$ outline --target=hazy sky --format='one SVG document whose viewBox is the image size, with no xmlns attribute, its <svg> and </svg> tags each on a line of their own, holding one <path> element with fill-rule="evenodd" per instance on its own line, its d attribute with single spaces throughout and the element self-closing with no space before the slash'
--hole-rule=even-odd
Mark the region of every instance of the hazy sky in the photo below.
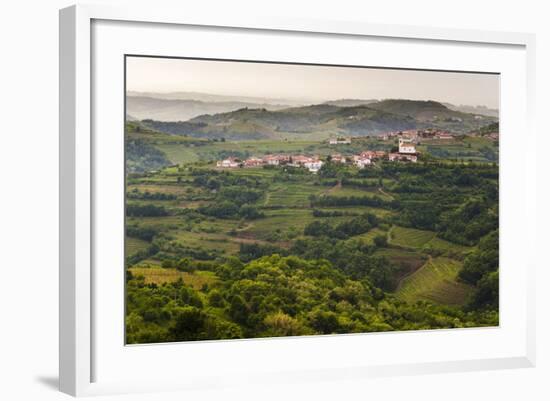
<svg viewBox="0 0 550 401">
<path fill-rule="evenodd" d="M 127 57 L 127 90 L 150 92 L 173 92 L 184 91 L 223 95 L 292 99 L 303 99 L 307 101 L 322 101 L 346 98 L 361 99 L 369 99 L 402 98 L 420 100 L 433 100 L 455 104 L 482 105 L 492 108 L 499 108 L 499 75 L 467 73 L 341 67 L 334 67 L 303 65 L 289 65 L 270 63 L 235 62 L 137 57 Z"/>
</svg>

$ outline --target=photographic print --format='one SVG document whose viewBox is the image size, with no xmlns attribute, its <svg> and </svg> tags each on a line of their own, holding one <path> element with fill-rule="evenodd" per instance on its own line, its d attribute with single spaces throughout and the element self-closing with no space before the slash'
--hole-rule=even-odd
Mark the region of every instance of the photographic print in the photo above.
<svg viewBox="0 0 550 401">
<path fill-rule="evenodd" d="M 348 66 L 137 56 L 125 56 L 125 343 L 130 344 L 462 328 L 499 326 L 499 75 L 490 73 L 416 70 Z"/>
</svg>

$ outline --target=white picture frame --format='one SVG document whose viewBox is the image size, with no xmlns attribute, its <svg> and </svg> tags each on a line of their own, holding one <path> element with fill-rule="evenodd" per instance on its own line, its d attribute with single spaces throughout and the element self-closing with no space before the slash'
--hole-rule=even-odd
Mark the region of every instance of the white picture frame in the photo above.
<svg viewBox="0 0 550 401">
<path fill-rule="evenodd" d="M 148 381 L 111 376 L 103 381 L 95 359 L 116 363 L 105 356 L 104 338 L 97 344 L 97 327 L 103 318 L 94 306 L 94 295 L 102 282 L 95 273 L 94 237 L 98 232 L 95 192 L 103 183 L 96 179 L 97 154 L 101 149 L 94 139 L 94 111 L 92 79 L 96 65 L 94 58 L 102 41 L 93 42 L 94 24 L 102 21 L 127 23 L 154 24 L 164 27 L 201 27 L 207 29 L 230 29 L 235 32 L 266 32 L 296 35 L 348 38 L 377 38 L 435 43 L 439 46 L 458 45 L 463 47 L 490 46 L 515 49 L 519 73 L 514 82 L 524 96 L 519 96 L 518 105 L 525 107 L 516 123 L 526 131 L 522 142 L 535 146 L 536 141 L 532 126 L 534 107 L 534 35 L 519 33 L 491 32 L 389 25 L 377 25 L 359 22 L 325 21 L 245 17 L 241 20 L 227 20 L 198 15 L 187 15 L 184 10 L 169 10 L 152 7 L 119 9 L 106 6 L 85 6 L 79 5 L 60 10 L 60 367 L 60 390 L 73 396 L 142 391 L 157 391 L 171 389 L 193 389 L 228 385 L 230 367 L 221 368 L 212 376 L 204 375 L 199 368 L 194 376 L 183 379 L 153 377 Z M 534 272 L 537 261 L 528 255 L 521 266 L 526 276 L 518 280 L 512 277 L 503 287 L 516 285 L 521 310 L 516 311 L 521 334 L 506 325 L 490 331 L 463 330 L 451 336 L 459 336 L 464 343 L 495 340 L 497 331 L 513 333 L 508 337 L 502 336 L 502 344 L 509 340 L 513 352 L 505 352 L 502 347 L 486 352 L 473 351 L 464 358 L 417 360 L 413 354 L 404 362 L 379 359 L 375 361 L 341 361 L 332 368 L 330 358 L 346 343 L 362 346 L 366 337 L 361 335 L 312 337 L 297 339 L 251 340 L 232 342 L 209 342 L 187 346 L 186 350 L 192 355 L 219 353 L 228 357 L 247 348 L 249 353 L 279 353 L 287 347 L 297 353 L 302 349 L 313 350 L 315 346 L 323 346 L 328 351 L 326 365 L 306 364 L 294 370 L 286 370 L 280 366 L 274 371 L 241 367 L 237 370 L 245 373 L 240 385 L 251 379 L 260 382 L 289 382 L 299 380 L 322 380 L 342 378 L 359 378 L 392 375 L 528 367 L 535 365 Z M 525 224 L 533 233 L 536 227 L 534 161 L 534 151 L 518 149 L 518 169 L 506 169 L 501 182 L 523 182 L 523 188 L 514 205 L 521 206 L 522 222 L 512 221 L 508 226 L 511 230 Z M 131 358 L 150 358 L 147 363 L 172 351 L 174 345 L 140 347 L 147 353 L 135 351 Z M 400 338 L 420 344 L 419 336 L 432 336 L 429 341 L 449 341 L 448 333 L 414 332 Z M 523 242 L 513 251 L 506 251 L 502 256 L 513 257 L 518 253 L 534 255 L 529 242 Z M 117 301 L 116 296 L 102 290 L 103 298 Z M 388 333 L 368 337 L 372 340 L 397 335 Z M 503 140 L 502 147 L 515 148 L 515 142 Z M 509 161 L 504 151 L 500 161 L 506 166 Z M 509 207 L 501 210 L 502 214 L 518 212 Z M 232 385 L 240 382 L 231 377 Z M 131 29 L 123 26 L 116 29 Z"/>
</svg>

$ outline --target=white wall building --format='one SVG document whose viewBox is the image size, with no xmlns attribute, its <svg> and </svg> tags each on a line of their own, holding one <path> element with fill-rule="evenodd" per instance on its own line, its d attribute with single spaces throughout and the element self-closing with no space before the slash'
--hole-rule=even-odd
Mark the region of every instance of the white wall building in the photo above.
<svg viewBox="0 0 550 401">
<path fill-rule="evenodd" d="M 240 163 L 237 159 L 233 158 L 228 158 L 217 162 L 217 167 L 226 168 L 234 168 L 239 167 Z"/>
<path fill-rule="evenodd" d="M 314 161 L 309 161 L 305 163 L 304 162 L 304 167 L 306 167 L 309 171 L 314 173 L 318 172 L 321 168 L 323 164 L 323 161 L 319 160 L 312 160 Z"/>
<path fill-rule="evenodd" d="M 341 138 L 332 138 L 329 140 L 329 144 L 331 145 L 346 144 L 351 144 L 351 138 L 343 138 L 339 137 Z"/>
<path fill-rule="evenodd" d="M 409 140 L 401 138 L 399 140 L 399 153 L 406 154 L 415 154 L 416 152 L 415 144 L 410 140 Z"/>
<path fill-rule="evenodd" d="M 372 164 L 372 160 L 370 158 L 364 157 L 360 157 L 355 160 L 355 166 L 361 169 Z"/>
</svg>

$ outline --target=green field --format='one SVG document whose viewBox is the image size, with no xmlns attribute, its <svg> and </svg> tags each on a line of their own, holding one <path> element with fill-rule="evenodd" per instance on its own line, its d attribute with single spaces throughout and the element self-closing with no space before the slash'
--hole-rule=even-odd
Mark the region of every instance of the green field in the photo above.
<svg viewBox="0 0 550 401">
<path fill-rule="evenodd" d="M 389 235 L 391 244 L 399 247 L 421 249 L 425 251 L 434 250 L 450 255 L 464 255 L 473 248 L 470 247 L 453 243 L 439 238 L 435 232 L 424 230 L 394 226 L 390 231 Z"/>
<path fill-rule="evenodd" d="M 360 239 L 364 241 L 369 244 L 373 244 L 374 238 L 378 236 L 385 236 L 387 235 L 387 231 L 385 231 L 379 228 L 376 228 L 369 231 L 365 234 L 362 234 L 358 236 L 354 237 L 355 238 Z"/>
<path fill-rule="evenodd" d="M 390 242 L 391 244 L 403 247 L 420 248 L 432 240 L 435 236 L 434 232 L 396 226 L 391 229 L 390 234 Z"/>
<path fill-rule="evenodd" d="M 125 240 L 125 251 L 127 255 L 130 255 L 140 251 L 144 250 L 149 247 L 150 244 L 146 241 L 135 238 L 130 237 L 126 237 Z"/>
<path fill-rule="evenodd" d="M 483 260 L 493 256 L 492 250 L 480 250 L 483 239 L 498 228 L 498 166 L 480 156 L 493 143 L 485 138 L 466 138 L 455 142 L 427 141 L 419 146 L 423 150 L 434 149 L 441 157 L 413 163 L 379 162 L 363 170 L 326 161 L 328 167 L 314 174 L 303 168 L 272 166 L 252 168 L 217 168 L 215 161 L 232 156 L 241 158 L 283 153 L 325 156 L 337 152 L 350 156 L 365 149 L 390 150 L 396 141 L 373 138 L 355 139 L 352 145 L 334 147 L 313 138 L 299 140 L 217 141 L 193 138 L 181 139 L 151 133 L 151 142 L 170 162 L 143 172 L 138 170 L 127 175 L 126 257 L 128 300 L 129 342 L 137 343 L 197 339 L 240 338 L 480 326 L 495 325 L 495 314 L 484 315 L 486 310 L 495 311 L 495 304 L 477 306 L 482 313 L 467 314 L 479 284 L 458 279 L 472 252 Z M 462 162 L 465 152 L 474 152 L 468 158 L 482 163 Z M 192 333 L 184 329 L 195 324 L 198 328 Z M 137 137 L 145 141 L 148 136 L 141 132 Z"/>
<path fill-rule="evenodd" d="M 271 186 L 269 191 L 265 200 L 265 206 L 279 206 L 296 208 L 294 207 L 307 208 L 309 205 L 309 196 L 320 194 L 325 190 L 321 187 L 302 183 L 298 184 L 290 183 L 278 183 Z"/>
<path fill-rule="evenodd" d="M 397 297 L 408 302 L 412 302 L 423 300 L 444 304 L 455 305 L 460 305 L 464 303 L 473 289 L 469 286 L 457 281 L 457 275 L 461 267 L 460 262 L 446 258 L 435 258 L 430 260 L 419 269 L 402 280 L 396 293 Z"/>
<path fill-rule="evenodd" d="M 198 271 L 191 273 L 185 272 L 181 272 L 175 269 L 169 268 L 163 268 L 159 266 L 153 267 L 134 267 L 128 270 L 135 276 L 143 276 L 147 284 L 153 283 L 160 285 L 166 283 L 171 283 L 181 279 L 183 280 L 184 284 L 188 285 L 195 289 L 200 290 L 204 284 L 211 284 L 216 283 L 217 279 L 214 273 L 205 271 Z"/>
</svg>

